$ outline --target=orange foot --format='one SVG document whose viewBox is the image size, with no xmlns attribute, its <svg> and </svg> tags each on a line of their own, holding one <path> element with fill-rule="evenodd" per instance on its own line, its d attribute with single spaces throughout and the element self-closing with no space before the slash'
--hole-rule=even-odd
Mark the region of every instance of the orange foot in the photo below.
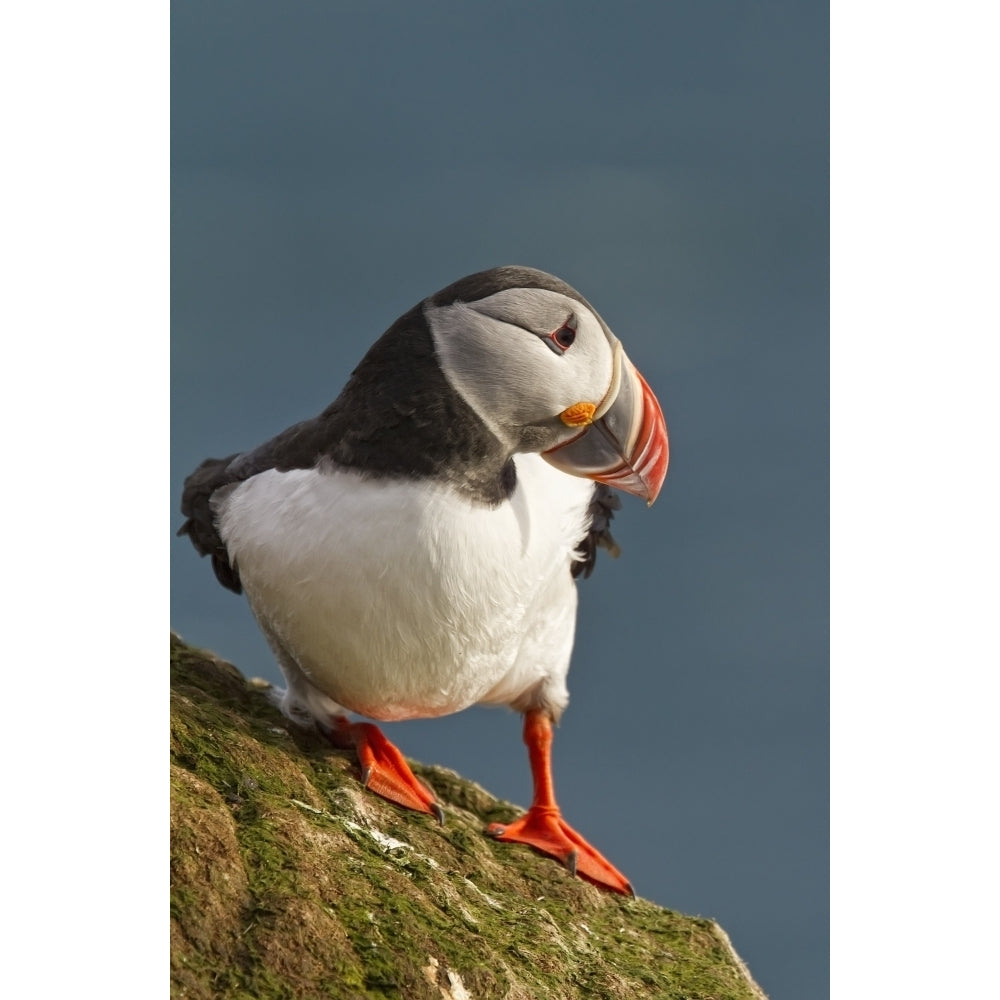
<svg viewBox="0 0 1000 1000">
<path fill-rule="evenodd" d="M 524 741 L 528 748 L 534 787 L 533 804 L 524 816 L 509 825 L 494 823 L 487 828 L 487 834 L 498 840 L 524 843 L 561 861 L 571 872 L 601 888 L 627 895 L 635 895 L 629 881 L 594 848 L 563 820 L 555 800 L 551 772 L 552 719 L 545 711 L 531 710 L 524 715 Z"/>
<path fill-rule="evenodd" d="M 444 821 L 444 813 L 431 790 L 415 776 L 399 750 L 390 742 L 376 725 L 369 723 L 351 723 L 346 717 L 338 716 L 334 719 L 334 730 L 328 733 L 331 742 L 340 747 L 354 747 L 360 762 L 362 784 L 376 794 L 403 807 L 433 815 L 441 825 Z"/>
<path fill-rule="evenodd" d="M 633 889 L 626 878 L 562 819 L 558 807 L 533 807 L 523 817 L 508 825 L 493 823 L 487 829 L 487 834 L 498 840 L 524 843 L 561 861 L 573 875 L 577 875 L 599 887 L 627 895 L 634 895 Z"/>
</svg>

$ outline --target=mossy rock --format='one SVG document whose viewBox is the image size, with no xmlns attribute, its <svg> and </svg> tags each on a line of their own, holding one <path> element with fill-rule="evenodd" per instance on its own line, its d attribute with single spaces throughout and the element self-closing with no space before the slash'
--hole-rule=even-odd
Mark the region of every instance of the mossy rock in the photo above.
<svg viewBox="0 0 1000 1000">
<path fill-rule="evenodd" d="M 446 823 L 395 807 L 360 787 L 355 760 L 314 733 L 293 726 L 234 667 L 171 636 L 171 793 L 171 996 L 239 1000 L 370 998 L 547 1000 L 559 998 L 674 998 L 686 1000 L 760 1000 L 763 996 L 717 923 L 600 891 L 526 847 L 496 843 L 482 833 L 487 822 L 511 820 L 520 811 L 446 769 L 413 764 L 416 773 L 433 786 L 446 811 Z"/>
</svg>

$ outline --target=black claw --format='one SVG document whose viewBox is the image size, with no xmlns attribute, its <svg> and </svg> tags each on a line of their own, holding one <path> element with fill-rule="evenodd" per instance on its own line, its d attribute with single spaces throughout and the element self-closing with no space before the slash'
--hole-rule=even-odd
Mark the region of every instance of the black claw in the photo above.
<svg viewBox="0 0 1000 1000">
<path fill-rule="evenodd" d="M 444 826 L 445 815 L 443 809 L 437 802 L 431 803 L 430 807 L 439 825 Z"/>
<path fill-rule="evenodd" d="M 578 852 L 574 849 L 570 853 L 565 860 L 565 865 L 571 875 L 576 876 L 577 870 Z"/>
<path fill-rule="evenodd" d="M 500 826 L 490 829 L 488 828 L 485 832 L 490 836 L 495 839 L 499 838 L 505 834 L 507 828 Z"/>
<path fill-rule="evenodd" d="M 361 773 L 361 782 L 364 787 L 367 788 L 370 779 L 374 770 L 374 766 L 370 766 L 363 769 Z"/>
</svg>

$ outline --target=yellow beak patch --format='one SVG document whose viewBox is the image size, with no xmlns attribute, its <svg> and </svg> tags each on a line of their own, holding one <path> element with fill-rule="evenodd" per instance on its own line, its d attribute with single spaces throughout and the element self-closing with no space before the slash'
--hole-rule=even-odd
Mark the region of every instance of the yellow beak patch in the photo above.
<svg viewBox="0 0 1000 1000">
<path fill-rule="evenodd" d="M 588 402 L 578 402 L 560 413 L 559 416 L 564 424 L 571 427 L 579 427 L 588 425 L 592 423 L 594 414 L 596 410 L 596 405 Z"/>
</svg>

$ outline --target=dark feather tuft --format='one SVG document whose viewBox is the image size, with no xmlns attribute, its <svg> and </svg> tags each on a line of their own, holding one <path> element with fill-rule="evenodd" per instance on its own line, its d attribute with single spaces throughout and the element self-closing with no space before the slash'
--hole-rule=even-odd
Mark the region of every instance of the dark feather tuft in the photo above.
<svg viewBox="0 0 1000 1000">
<path fill-rule="evenodd" d="M 570 565 L 573 577 L 589 577 L 595 565 L 598 547 L 606 549 L 613 558 L 617 558 L 621 550 L 611 534 L 610 525 L 614 512 L 621 508 L 621 500 L 611 487 L 597 483 L 588 510 L 591 517 L 589 530 L 578 546 L 579 558 Z"/>
<path fill-rule="evenodd" d="M 188 535 L 197 551 L 203 556 L 211 555 L 213 568 L 218 579 L 226 587 L 238 594 L 243 592 L 237 568 L 231 564 L 224 544 L 218 532 L 210 502 L 213 493 L 221 487 L 240 480 L 229 470 L 233 460 L 238 457 L 238 453 L 223 459 L 206 459 L 185 481 L 181 503 L 181 511 L 188 518 L 179 530 L 177 535 Z"/>
</svg>

